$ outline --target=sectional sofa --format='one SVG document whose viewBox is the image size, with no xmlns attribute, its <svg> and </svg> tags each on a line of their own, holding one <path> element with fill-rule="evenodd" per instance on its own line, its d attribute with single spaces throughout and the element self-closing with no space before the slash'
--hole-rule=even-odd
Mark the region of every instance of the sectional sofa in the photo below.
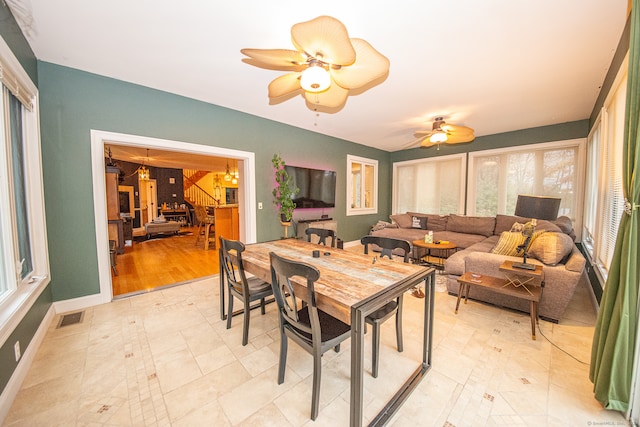
<svg viewBox="0 0 640 427">
<path fill-rule="evenodd" d="M 398 238 L 408 241 L 411 245 L 412 240 L 422 239 L 429 230 L 433 231 L 433 241 L 445 240 L 457 244 L 458 250 L 447 259 L 444 265 L 444 272 L 447 276 L 447 288 L 450 294 L 457 295 L 459 286 L 457 279 L 466 271 L 499 277 L 505 277 L 498 269 L 504 260 L 522 261 L 522 257 L 516 251 L 516 247 L 523 242 L 524 238 L 518 229 L 531 219 L 510 215 L 497 215 L 493 217 L 479 217 L 456 215 L 437 215 L 408 212 L 403 214 L 390 215 L 391 222 L 379 221 L 371 230 L 372 235 Z M 541 318 L 555 322 L 559 321 L 571 299 L 584 270 L 585 259 L 574 243 L 575 237 L 571 220 L 565 216 L 553 221 L 538 220 L 534 236 L 529 247 L 529 263 L 543 265 L 544 287 L 538 310 Z M 468 298 L 474 299 L 529 313 L 529 302 L 504 295 L 497 294 L 481 287 L 472 287 Z M 424 255 L 426 250 L 416 247 L 414 255 L 419 257 Z"/>
</svg>

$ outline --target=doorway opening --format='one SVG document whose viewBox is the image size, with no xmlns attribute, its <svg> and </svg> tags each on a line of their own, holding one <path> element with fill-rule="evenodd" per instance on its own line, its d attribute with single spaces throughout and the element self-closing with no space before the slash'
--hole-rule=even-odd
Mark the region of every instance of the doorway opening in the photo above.
<svg viewBox="0 0 640 427">
<path fill-rule="evenodd" d="M 221 157 L 237 159 L 242 168 L 242 179 L 239 185 L 238 209 L 240 213 L 239 217 L 240 239 L 247 243 L 255 243 L 257 236 L 256 225 L 255 160 L 255 153 L 218 147 L 205 146 L 197 144 L 102 131 L 91 130 L 91 149 L 96 239 L 96 245 L 100 286 L 100 293 L 99 302 L 110 302 L 113 298 L 110 264 L 106 209 L 105 160 L 105 146 L 110 145 L 119 145 L 150 148 L 202 156 Z"/>
</svg>

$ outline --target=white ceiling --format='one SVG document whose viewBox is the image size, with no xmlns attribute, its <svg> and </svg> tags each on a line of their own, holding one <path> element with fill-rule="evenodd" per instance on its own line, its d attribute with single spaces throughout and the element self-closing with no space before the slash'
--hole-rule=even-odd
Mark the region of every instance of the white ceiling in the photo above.
<svg viewBox="0 0 640 427">
<path fill-rule="evenodd" d="M 171 92 L 350 141 L 390 151 L 407 148 L 416 130 L 429 129 L 435 116 L 443 115 L 448 122 L 473 127 L 479 136 L 589 118 L 622 32 L 627 14 L 628 0 L 450 0 L 407 0 L 401 1 L 375 0 L 302 2 L 298 0 L 247 0 L 237 1 L 197 0 L 121 0 L 99 1 L 75 0 L 7 0 L 38 59 Z M 277 105 L 268 105 L 267 84 L 283 72 L 257 68 L 242 62 L 241 48 L 293 48 L 290 37 L 291 25 L 326 14 L 343 21 L 351 37 L 363 38 L 391 61 L 388 79 L 358 96 L 350 96 L 341 112 L 317 115 L 306 107 L 301 95 Z"/>
</svg>

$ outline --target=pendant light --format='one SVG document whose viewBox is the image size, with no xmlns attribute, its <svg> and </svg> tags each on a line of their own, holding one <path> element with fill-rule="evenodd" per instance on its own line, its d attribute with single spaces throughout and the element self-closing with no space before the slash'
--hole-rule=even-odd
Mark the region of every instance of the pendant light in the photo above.
<svg viewBox="0 0 640 427">
<path fill-rule="evenodd" d="M 143 160 L 143 164 L 138 168 L 138 176 L 140 181 L 148 181 L 150 178 L 150 173 L 149 169 L 145 166 L 145 162 Z M 148 158 L 149 150 L 147 147 L 146 158 L 147 164 L 148 162 Z"/>
<path fill-rule="evenodd" d="M 237 163 L 236 161 L 235 171 L 232 177 L 232 184 L 237 185 L 238 181 L 238 172 Z"/>
</svg>

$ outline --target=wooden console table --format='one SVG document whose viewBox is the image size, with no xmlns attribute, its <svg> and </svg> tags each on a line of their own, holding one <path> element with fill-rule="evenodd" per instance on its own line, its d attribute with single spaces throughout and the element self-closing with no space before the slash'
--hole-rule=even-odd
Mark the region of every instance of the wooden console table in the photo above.
<svg viewBox="0 0 640 427">
<path fill-rule="evenodd" d="M 465 272 L 458 280 L 460 287 L 459 287 L 455 313 L 458 313 L 461 298 L 464 292 L 464 301 L 466 305 L 468 297 L 470 286 L 478 286 L 490 289 L 495 292 L 530 301 L 530 307 L 531 329 L 532 339 L 536 341 L 536 325 L 538 322 L 538 306 L 542 291 L 542 286 L 533 286 L 532 283 L 515 285 L 511 279 L 482 275 L 470 272 Z M 538 276 L 541 280 L 542 267 Z"/>
</svg>

